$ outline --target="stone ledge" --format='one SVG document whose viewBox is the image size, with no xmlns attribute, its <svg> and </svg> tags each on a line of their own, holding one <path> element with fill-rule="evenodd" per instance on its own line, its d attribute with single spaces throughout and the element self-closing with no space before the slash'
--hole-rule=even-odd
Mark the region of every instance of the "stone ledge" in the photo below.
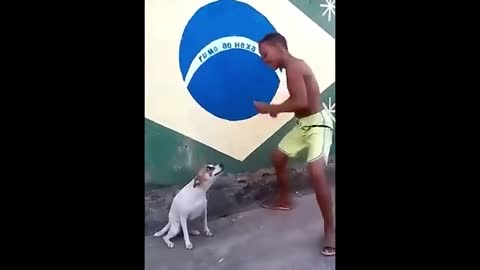
<svg viewBox="0 0 480 270">
<path fill-rule="evenodd" d="M 253 204 L 273 195 L 276 188 L 276 177 L 273 168 L 262 169 L 252 173 L 226 174 L 221 176 L 210 189 L 207 194 L 208 202 L 208 214 L 210 221 L 223 217 L 245 210 L 253 206 Z M 168 220 L 168 212 L 172 201 L 174 197 L 183 186 L 172 186 L 163 188 L 146 188 L 145 193 L 145 234 L 150 235 L 165 225 Z M 307 172 L 305 168 L 292 168 L 289 173 L 290 181 L 290 186 L 293 193 L 298 196 L 302 194 L 311 193 L 310 188 L 310 180 Z M 327 174 L 329 181 L 334 184 L 335 180 L 335 167 L 332 165 L 327 168 Z"/>
</svg>

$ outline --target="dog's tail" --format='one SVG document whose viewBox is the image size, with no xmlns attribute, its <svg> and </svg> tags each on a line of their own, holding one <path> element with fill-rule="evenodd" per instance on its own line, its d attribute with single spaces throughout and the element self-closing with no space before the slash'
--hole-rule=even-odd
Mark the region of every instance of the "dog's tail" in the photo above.
<svg viewBox="0 0 480 270">
<path fill-rule="evenodd" d="M 164 235 L 170 227 L 170 222 L 168 222 L 163 229 L 155 233 L 153 236 L 158 237 Z"/>
</svg>

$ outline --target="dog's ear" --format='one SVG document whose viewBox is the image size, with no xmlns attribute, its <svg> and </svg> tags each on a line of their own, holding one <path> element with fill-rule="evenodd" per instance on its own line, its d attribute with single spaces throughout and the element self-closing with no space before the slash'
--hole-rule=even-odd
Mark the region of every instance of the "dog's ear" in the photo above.
<svg viewBox="0 0 480 270">
<path fill-rule="evenodd" d="M 204 179 L 204 177 L 203 177 L 199 174 L 197 174 L 194 179 L 193 186 L 195 189 L 198 186 L 200 186 Z"/>
<path fill-rule="evenodd" d="M 196 176 L 195 177 L 193 183 L 193 188 L 195 188 L 200 184 L 199 181 L 198 175 Z"/>
</svg>

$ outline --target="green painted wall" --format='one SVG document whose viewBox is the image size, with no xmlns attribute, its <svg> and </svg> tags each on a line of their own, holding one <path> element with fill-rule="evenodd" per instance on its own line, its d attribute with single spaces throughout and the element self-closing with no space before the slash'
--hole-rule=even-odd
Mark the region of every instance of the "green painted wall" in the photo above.
<svg viewBox="0 0 480 270">
<path fill-rule="evenodd" d="M 335 0 L 289 0 L 293 4 L 311 19 L 315 22 L 331 35 L 335 39 L 335 13 L 330 12 L 330 22 L 329 19 L 329 13 L 326 7 L 330 4 L 335 6 Z"/>
<path fill-rule="evenodd" d="M 210 162 L 220 162 L 226 165 L 227 170 L 232 173 L 249 171 L 253 171 L 262 168 L 271 167 L 271 153 L 285 134 L 293 127 L 294 121 L 292 120 L 284 126 L 252 153 L 242 162 L 232 158 L 218 151 L 163 126 L 149 120 L 145 118 L 145 180 L 146 184 L 164 185 L 182 184 L 193 176 L 198 168 L 205 163 Z M 328 22 L 328 13 L 323 14 L 326 8 L 319 6 L 328 3 L 324 0 L 292 0 L 291 2 L 331 35 L 335 38 L 335 16 L 331 14 L 331 22 Z M 321 96 L 323 103 L 329 107 L 334 111 L 335 97 L 335 82 L 323 92 Z M 335 135 L 332 147 L 330 157 L 334 159 L 335 153 Z M 301 155 L 295 162 L 301 162 L 305 159 L 305 155 Z"/>
</svg>

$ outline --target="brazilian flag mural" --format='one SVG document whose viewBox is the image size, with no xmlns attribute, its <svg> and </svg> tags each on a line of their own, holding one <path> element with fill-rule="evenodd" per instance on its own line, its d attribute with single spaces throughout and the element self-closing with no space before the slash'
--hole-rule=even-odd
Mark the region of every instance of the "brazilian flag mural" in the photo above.
<svg viewBox="0 0 480 270">
<path fill-rule="evenodd" d="M 181 184 L 192 176 L 198 167 L 208 162 L 222 162 L 230 173 L 250 171 L 271 166 L 270 156 L 280 140 L 294 125 L 293 114 L 282 114 L 275 118 L 257 114 L 253 106 L 253 100 L 276 103 L 284 102 L 288 97 L 284 72 L 272 70 L 262 62 L 258 49 L 258 42 L 265 34 L 275 31 L 284 35 L 288 42 L 290 52 L 295 56 L 305 60 L 316 74 L 324 107 L 335 122 L 335 0 L 237 0 L 179 0 L 175 1 L 159 0 L 145 0 L 145 52 L 145 183 L 162 185 Z M 330 156 L 335 157 L 335 142 L 332 147 Z M 301 163 L 304 156 L 300 155 L 297 161 Z"/>
</svg>

